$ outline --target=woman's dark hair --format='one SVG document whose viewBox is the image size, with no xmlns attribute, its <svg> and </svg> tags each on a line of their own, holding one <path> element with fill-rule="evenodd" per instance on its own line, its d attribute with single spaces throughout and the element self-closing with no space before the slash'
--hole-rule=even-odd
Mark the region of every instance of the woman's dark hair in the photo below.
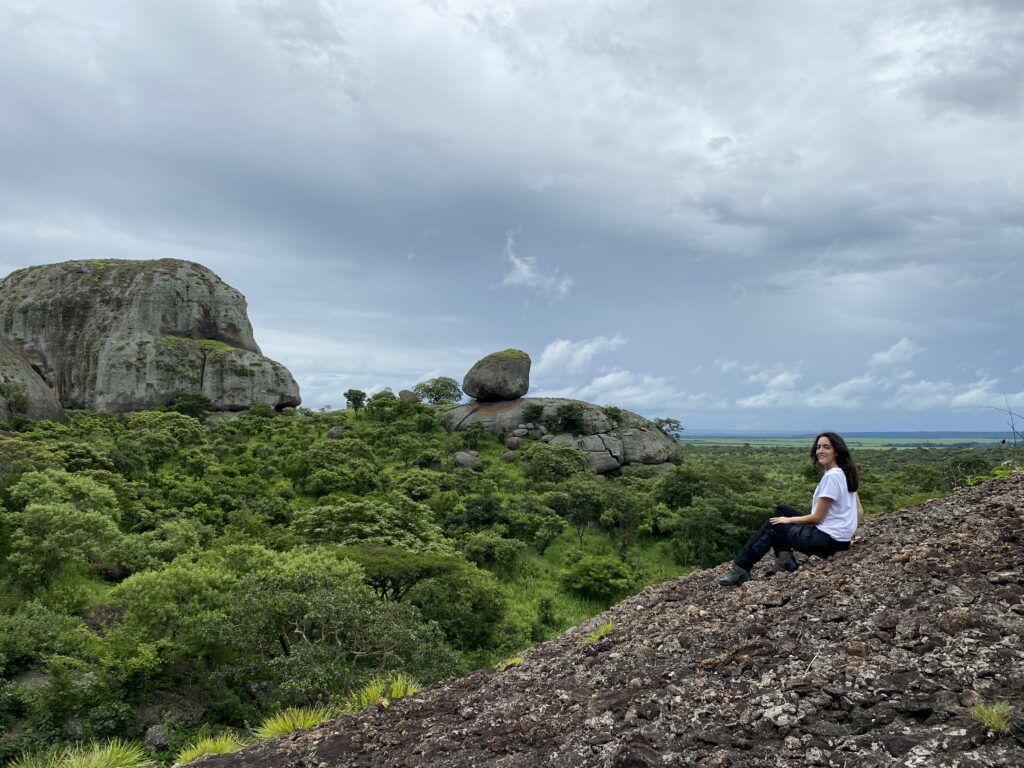
<svg viewBox="0 0 1024 768">
<path fill-rule="evenodd" d="M 859 487 L 859 472 L 852 458 L 851 452 L 842 437 L 834 432 L 828 431 L 819 434 L 815 439 L 810 451 L 812 462 L 816 467 L 818 463 L 816 452 L 818 441 L 822 436 L 828 438 L 836 453 L 836 463 L 843 471 L 846 477 L 849 491 L 856 492 Z"/>
</svg>

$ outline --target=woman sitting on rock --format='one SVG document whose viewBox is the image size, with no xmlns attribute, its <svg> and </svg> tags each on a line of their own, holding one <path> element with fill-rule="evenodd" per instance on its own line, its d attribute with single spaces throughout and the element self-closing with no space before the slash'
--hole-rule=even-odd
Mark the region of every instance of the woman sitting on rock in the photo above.
<svg viewBox="0 0 1024 768">
<path fill-rule="evenodd" d="M 772 549 L 776 553 L 771 573 L 796 571 L 799 566 L 793 555 L 793 550 L 823 558 L 849 548 L 850 541 L 863 518 L 863 510 L 858 496 L 859 474 L 845 441 L 835 432 L 824 432 L 817 437 L 811 450 L 811 458 L 814 465 L 822 467 L 825 471 L 813 494 L 811 514 L 801 515 L 799 511 L 784 505 L 776 506 L 775 513 L 748 541 L 735 560 L 728 574 L 718 582 L 723 586 L 733 587 L 751 579 L 751 568 Z"/>
</svg>

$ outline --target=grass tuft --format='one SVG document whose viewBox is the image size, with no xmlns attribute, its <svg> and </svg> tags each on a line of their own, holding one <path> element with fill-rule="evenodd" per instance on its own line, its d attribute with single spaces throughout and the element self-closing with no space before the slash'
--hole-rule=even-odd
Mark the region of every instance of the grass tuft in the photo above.
<svg viewBox="0 0 1024 768">
<path fill-rule="evenodd" d="M 35 756 L 24 755 L 8 764 L 14 768 L 144 768 L 148 761 L 142 746 L 137 743 L 115 738 L 105 744 L 92 744 L 66 748 L 62 750 L 51 750 Z"/>
<path fill-rule="evenodd" d="M 335 708 L 321 705 L 306 707 L 291 707 L 268 717 L 254 730 L 254 735 L 261 741 L 287 735 L 296 731 L 310 729 L 338 716 L 340 712 Z"/>
<path fill-rule="evenodd" d="M 587 645 L 591 645 L 596 643 L 606 636 L 610 635 L 614 628 L 614 623 L 610 620 L 603 624 L 583 639 L 582 644 Z"/>
<path fill-rule="evenodd" d="M 211 736 L 202 738 L 180 751 L 174 761 L 175 765 L 179 765 L 193 761 L 207 754 L 226 754 L 238 751 L 247 745 L 247 741 L 229 733 L 224 733 L 217 736 Z"/>
<path fill-rule="evenodd" d="M 355 713 L 379 704 L 387 706 L 390 701 L 414 694 L 420 689 L 420 685 L 409 676 L 404 673 L 395 673 L 388 676 L 374 678 L 350 695 L 346 709 L 346 713 Z"/>
<path fill-rule="evenodd" d="M 7 763 L 7 768 L 60 768 L 62 758 L 66 751 L 52 748 L 40 753 L 30 753 L 24 752 Z"/>
<path fill-rule="evenodd" d="M 496 666 L 497 671 L 502 672 L 512 667 L 521 665 L 526 660 L 521 656 L 514 656 L 500 661 Z"/>
<path fill-rule="evenodd" d="M 1009 733 L 1012 708 L 1007 702 L 992 704 L 978 703 L 971 707 L 970 714 L 974 720 L 989 730 L 998 733 Z"/>
</svg>

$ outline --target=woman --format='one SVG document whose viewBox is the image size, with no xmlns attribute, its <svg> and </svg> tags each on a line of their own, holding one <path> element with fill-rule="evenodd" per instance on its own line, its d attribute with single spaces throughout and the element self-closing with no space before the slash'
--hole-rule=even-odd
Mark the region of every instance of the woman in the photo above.
<svg viewBox="0 0 1024 768">
<path fill-rule="evenodd" d="M 771 573 L 795 571 L 799 566 L 792 554 L 793 550 L 824 558 L 849 548 L 850 541 L 863 518 L 863 510 L 858 496 L 859 474 L 845 441 L 835 432 L 824 432 L 817 437 L 811 450 L 812 463 L 826 470 L 813 494 L 810 514 L 800 515 L 799 511 L 783 505 L 777 506 L 775 515 L 751 537 L 734 562 L 728 574 L 718 582 L 723 586 L 736 586 L 751 579 L 751 568 L 773 548 L 775 560 Z"/>
</svg>

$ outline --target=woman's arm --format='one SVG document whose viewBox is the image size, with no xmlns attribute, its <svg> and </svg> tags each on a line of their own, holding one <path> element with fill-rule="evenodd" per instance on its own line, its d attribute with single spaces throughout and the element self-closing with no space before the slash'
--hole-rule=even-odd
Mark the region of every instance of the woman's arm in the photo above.
<svg viewBox="0 0 1024 768">
<path fill-rule="evenodd" d="M 824 521 L 830 509 L 833 499 L 825 497 L 819 497 L 816 508 L 812 514 L 796 517 L 776 517 L 770 518 L 770 523 L 775 524 L 783 523 L 798 524 L 817 524 Z"/>
<path fill-rule="evenodd" d="M 857 525 L 859 526 L 863 523 L 864 511 L 860 499 L 859 495 L 856 496 L 857 514 Z"/>
</svg>

